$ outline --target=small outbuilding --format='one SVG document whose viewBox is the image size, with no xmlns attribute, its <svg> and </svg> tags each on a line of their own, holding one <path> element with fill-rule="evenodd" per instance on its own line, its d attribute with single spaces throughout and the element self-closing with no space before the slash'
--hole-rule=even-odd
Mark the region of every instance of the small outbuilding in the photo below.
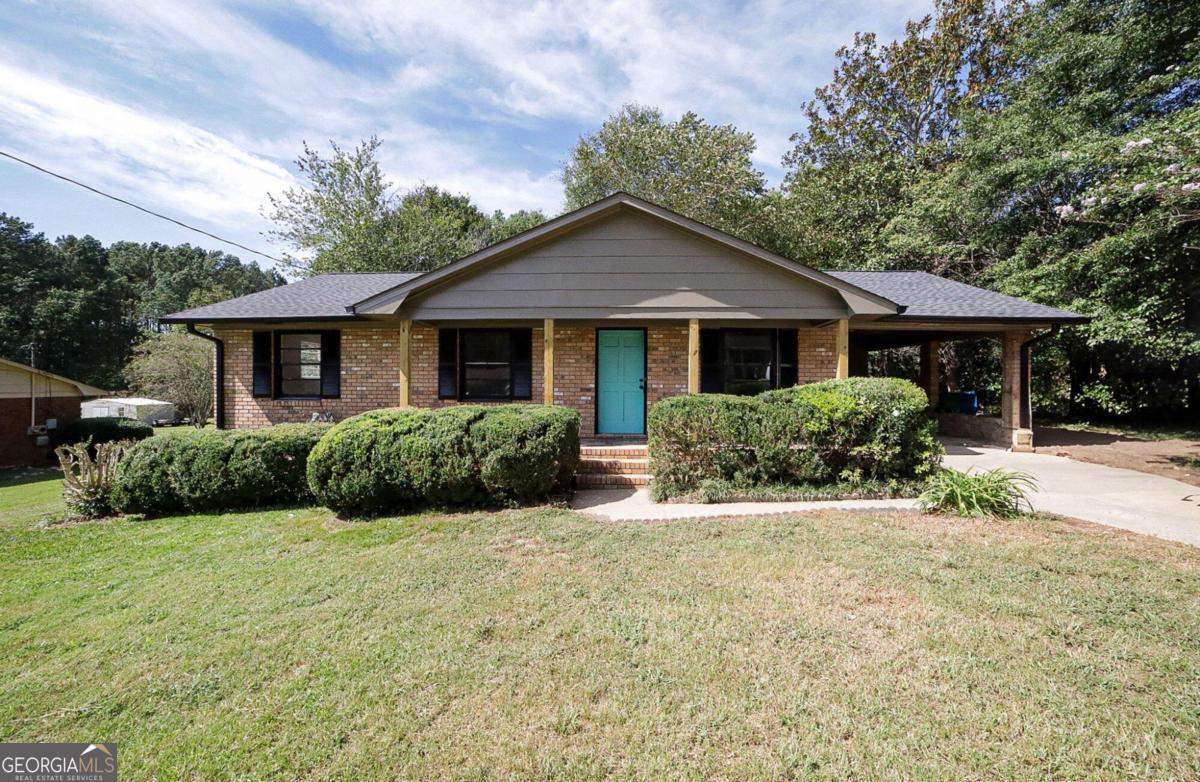
<svg viewBox="0 0 1200 782">
<path fill-rule="evenodd" d="M 161 421 L 173 422 L 178 415 L 174 404 L 166 401 L 137 397 L 120 397 L 116 398 L 99 398 L 82 403 L 82 418 L 115 417 L 135 419 L 151 425 Z"/>
<path fill-rule="evenodd" d="M 39 466 L 47 464 L 51 455 L 51 435 L 55 431 L 80 418 L 81 402 L 86 398 L 106 394 L 105 390 L 77 381 L 16 362 L 0 358 L 0 467 Z"/>
</svg>

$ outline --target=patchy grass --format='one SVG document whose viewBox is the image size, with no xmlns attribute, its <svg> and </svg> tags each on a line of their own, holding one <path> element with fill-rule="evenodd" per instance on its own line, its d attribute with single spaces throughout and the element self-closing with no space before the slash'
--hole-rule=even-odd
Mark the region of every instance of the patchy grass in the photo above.
<svg viewBox="0 0 1200 782">
<path fill-rule="evenodd" d="M 1200 440 L 1200 430 L 1194 426 L 1117 424 L 1104 423 L 1044 421 L 1038 420 L 1039 424 L 1073 431 L 1102 433 L 1127 438 L 1152 441 L 1167 440 Z"/>
<path fill-rule="evenodd" d="M 991 523 L 908 515 L 828 514 L 728 521 L 603 525 L 559 509 L 418 516 L 347 525 L 318 509 L 107 522 L 52 529 L 35 527 L 54 480 L 0 485 L 0 741 L 118 741 L 122 779 L 661 778 L 1000 778 L 1183 779 L 1200 773 L 1200 552 L 1187 547 L 1046 518 Z"/>
</svg>

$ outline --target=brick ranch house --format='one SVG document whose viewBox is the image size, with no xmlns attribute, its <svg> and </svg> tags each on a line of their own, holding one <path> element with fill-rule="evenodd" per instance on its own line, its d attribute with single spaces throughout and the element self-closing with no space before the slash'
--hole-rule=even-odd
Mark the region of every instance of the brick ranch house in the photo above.
<svg viewBox="0 0 1200 782">
<path fill-rule="evenodd" d="M 223 427 L 255 427 L 310 419 L 317 412 L 338 419 L 385 406 L 437 407 L 462 403 L 533 401 L 576 408 L 581 413 L 583 437 L 644 435 L 646 408 L 669 395 L 711 392 L 744 393 L 866 372 L 867 351 L 906 345 L 921 345 L 921 382 L 936 405 L 939 385 L 937 346 L 942 340 L 997 339 L 1003 344 L 1003 399 L 999 418 L 943 415 L 942 430 L 1028 449 L 1032 443 L 1029 397 L 1029 356 L 1033 331 L 1087 320 L 1081 316 L 919 272 L 817 271 L 630 195 L 617 193 L 428 273 L 329 274 L 162 318 L 215 342 L 218 359 L 217 425 Z"/>
</svg>

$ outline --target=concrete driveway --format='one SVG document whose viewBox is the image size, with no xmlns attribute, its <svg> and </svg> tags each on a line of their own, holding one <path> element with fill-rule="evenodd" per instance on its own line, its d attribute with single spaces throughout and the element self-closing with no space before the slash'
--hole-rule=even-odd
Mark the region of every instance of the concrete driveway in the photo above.
<svg viewBox="0 0 1200 782">
<path fill-rule="evenodd" d="M 1035 509 L 1200 546 L 1200 489 L 1172 479 L 1136 471 L 1077 461 L 1062 457 L 1035 453 L 1014 453 L 997 448 L 967 443 L 946 441 L 945 465 L 958 470 L 985 470 L 999 467 L 1027 472 L 1037 480 L 1039 488 L 1031 497 Z"/>
</svg>

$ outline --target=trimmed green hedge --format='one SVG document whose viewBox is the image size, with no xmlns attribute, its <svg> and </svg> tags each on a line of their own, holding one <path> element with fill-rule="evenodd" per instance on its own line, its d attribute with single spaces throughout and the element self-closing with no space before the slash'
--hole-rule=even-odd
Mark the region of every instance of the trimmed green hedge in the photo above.
<svg viewBox="0 0 1200 782">
<path fill-rule="evenodd" d="M 173 512 L 247 508 L 289 504 L 304 504 L 312 500 L 305 475 L 309 453 L 330 426 L 320 424 L 285 424 L 258 430 L 209 431 L 190 436 L 156 437 L 139 443 L 131 449 L 119 465 L 112 495 L 113 505 L 124 512 L 157 515 Z"/>
<path fill-rule="evenodd" d="M 151 426 L 138 420 L 120 417 L 80 418 L 66 425 L 57 438 L 59 444 L 72 444 L 87 441 L 90 437 L 92 445 L 123 440 L 143 440 L 152 436 L 155 432 Z"/>
<path fill-rule="evenodd" d="M 503 405 L 495 406 L 458 406 L 438 410 L 387 409 L 368 412 L 336 424 L 314 448 L 308 463 L 309 488 L 319 502 L 346 516 L 375 515 L 426 506 L 470 506 L 542 500 L 569 487 L 579 456 L 579 416 L 575 410 L 534 405 Z"/>
<path fill-rule="evenodd" d="M 696 395 L 667 398 L 653 406 L 648 417 L 648 443 L 657 497 L 665 498 L 693 491 L 705 481 L 720 481 L 736 486 L 898 482 L 922 478 L 937 468 L 941 453 L 924 391 L 908 381 L 891 378 L 854 378 L 803 385 L 764 393 L 755 398 L 720 395 Z"/>
</svg>

